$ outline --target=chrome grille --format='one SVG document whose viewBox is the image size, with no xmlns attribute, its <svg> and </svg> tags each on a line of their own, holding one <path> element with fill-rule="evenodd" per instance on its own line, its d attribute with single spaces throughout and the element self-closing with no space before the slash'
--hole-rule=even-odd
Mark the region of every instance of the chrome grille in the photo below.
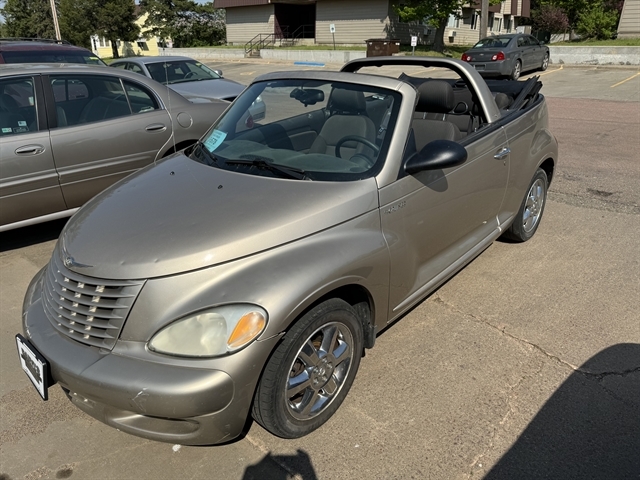
<svg viewBox="0 0 640 480">
<path fill-rule="evenodd" d="M 103 280 L 80 275 L 67 269 L 55 254 L 48 267 L 43 292 L 43 303 L 46 314 L 53 326 L 60 332 L 70 338 L 84 344 L 107 349 L 112 349 L 123 327 L 128 314 L 144 282 Z"/>
</svg>

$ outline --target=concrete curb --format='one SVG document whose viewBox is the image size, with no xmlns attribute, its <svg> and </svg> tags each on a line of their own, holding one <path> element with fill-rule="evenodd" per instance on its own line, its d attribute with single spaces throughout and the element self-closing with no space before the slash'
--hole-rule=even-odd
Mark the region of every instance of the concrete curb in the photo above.
<svg viewBox="0 0 640 480">
<path fill-rule="evenodd" d="M 590 47 L 556 46 L 549 45 L 551 63 L 556 64 L 589 65 L 624 65 L 628 66 L 635 65 L 640 65 L 640 47 L 612 47 L 614 46 Z"/>
<path fill-rule="evenodd" d="M 291 62 L 298 65 L 317 66 L 329 64 L 343 64 L 351 60 L 366 57 L 366 52 L 361 50 L 298 50 L 276 49 L 263 49 L 260 58 L 245 58 L 244 49 L 214 48 L 204 48 L 183 48 L 163 49 L 160 55 L 181 55 L 204 60 L 241 60 L 246 62 L 261 60 L 283 62 Z M 551 64 L 587 66 L 640 66 L 640 47 L 587 47 L 557 46 L 549 45 Z"/>
</svg>

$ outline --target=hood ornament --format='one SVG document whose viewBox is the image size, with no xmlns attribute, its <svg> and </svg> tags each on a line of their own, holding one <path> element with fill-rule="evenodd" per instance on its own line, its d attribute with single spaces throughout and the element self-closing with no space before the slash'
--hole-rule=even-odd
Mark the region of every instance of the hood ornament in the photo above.
<svg viewBox="0 0 640 480">
<path fill-rule="evenodd" d="M 81 268 L 90 268 L 94 266 L 88 265 L 77 262 L 75 260 L 68 252 L 65 245 L 64 238 L 62 240 L 62 258 L 64 266 L 68 268 L 74 268 L 72 267 Z"/>
</svg>

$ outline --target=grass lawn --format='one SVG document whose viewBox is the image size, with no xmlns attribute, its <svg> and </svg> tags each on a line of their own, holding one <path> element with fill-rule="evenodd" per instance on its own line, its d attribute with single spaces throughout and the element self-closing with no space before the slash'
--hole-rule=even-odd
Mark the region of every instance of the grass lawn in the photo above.
<svg viewBox="0 0 640 480">
<path fill-rule="evenodd" d="M 552 46 L 640 46 L 640 38 L 623 38 L 621 39 L 599 40 L 576 40 L 563 42 L 559 42 L 550 44 Z"/>
</svg>

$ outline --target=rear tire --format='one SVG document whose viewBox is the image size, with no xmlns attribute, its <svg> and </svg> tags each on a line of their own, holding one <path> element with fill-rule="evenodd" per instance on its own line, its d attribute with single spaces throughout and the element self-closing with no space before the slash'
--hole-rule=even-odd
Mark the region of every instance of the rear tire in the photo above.
<svg viewBox="0 0 640 480">
<path fill-rule="evenodd" d="M 543 71 L 547 70 L 549 62 L 549 53 L 545 53 L 542 64 L 540 68 L 541 71 Z"/>
<path fill-rule="evenodd" d="M 546 203 L 548 180 L 545 171 L 539 168 L 536 172 L 528 188 L 527 193 L 524 199 L 513 223 L 505 233 L 504 237 L 517 242 L 524 242 L 530 239 L 536 232 L 540 222 Z"/>
<path fill-rule="evenodd" d="M 304 436 L 323 425 L 336 411 L 348 393 L 358 369 L 363 350 L 363 331 L 362 324 L 353 308 L 341 299 L 330 299 L 313 308 L 292 326 L 267 362 L 255 394 L 252 412 L 253 418 L 272 434 L 289 439 Z"/>
<path fill-rule="evenodd" d="M 522 66 L 521 61 L 517 60 L 512 71 L 510 75 L 510 79 L 513 80 L 518 80 L 521 74 Z"/>
</svg>

